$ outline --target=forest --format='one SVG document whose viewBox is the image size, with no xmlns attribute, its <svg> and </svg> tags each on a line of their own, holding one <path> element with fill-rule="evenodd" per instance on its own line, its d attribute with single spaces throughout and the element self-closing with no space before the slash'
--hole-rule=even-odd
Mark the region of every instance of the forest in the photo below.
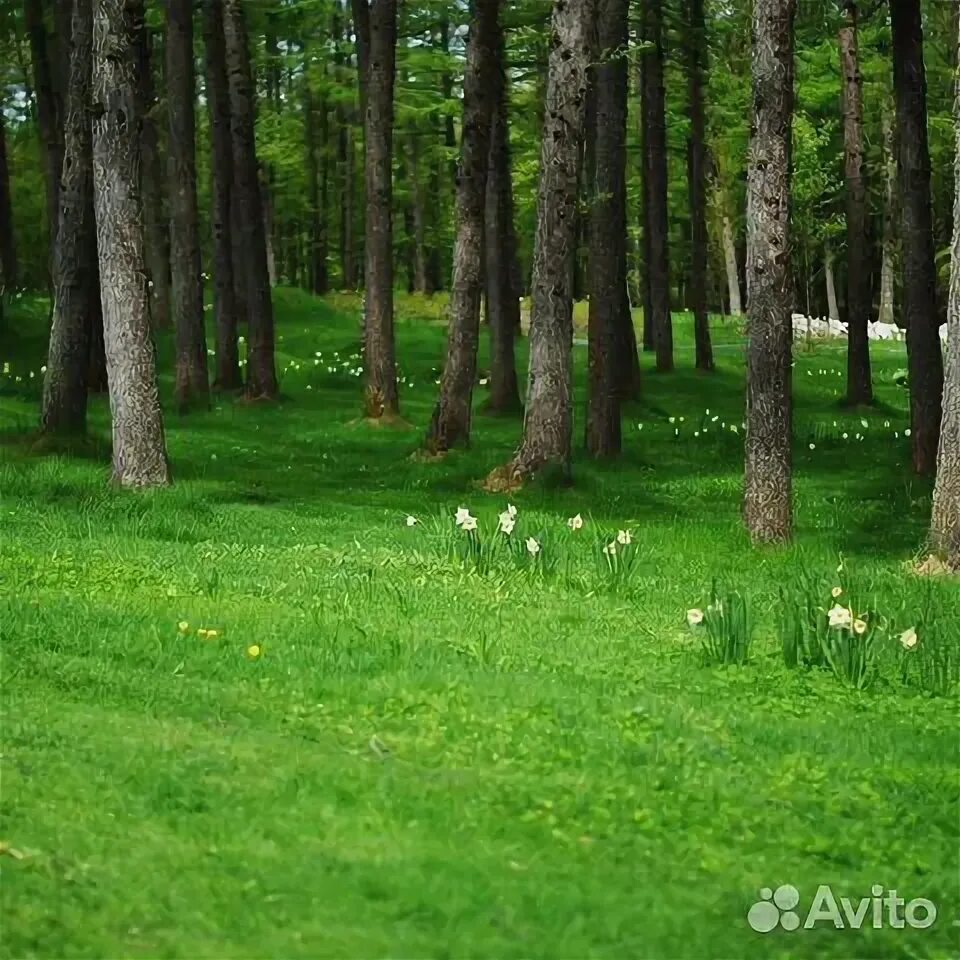
<svg viewBox="0 0 960 960">
<path fill-rule="evenodd" d="M 955 698 L 960 690 L 960 3 L 929 0 L 0 0 L 0 901 L 3 956 L 253 956 L 716 957 L 947 956 L 959 949 Z"/>
</svg>

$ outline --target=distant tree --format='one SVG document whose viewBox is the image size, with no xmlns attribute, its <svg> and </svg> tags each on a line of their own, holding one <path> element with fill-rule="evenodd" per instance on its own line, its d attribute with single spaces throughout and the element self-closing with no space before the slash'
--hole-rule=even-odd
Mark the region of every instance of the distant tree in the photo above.
<svg viewBox="0 0 960 960">
<path fill-rule="evenodd" d="M 0 109 L 0 271 L 2 271 L 2 287 L 11 292 L 16 288 L 18 281 L 18 271 L 17 254 L 13 228 L 13 212 L 10 187 L 10 174 L 8 162 L 3 111 Z"/>
<path fill-rule="evenodd" d="M 544 125 L 542 136 L 532 288 L 529 382 L 522 444 L 511 461 L 486 478 L 489 489 L 514 487 L 548 464 L 558 466 L 564 476 L 569 476 L 572 441 L 572 361 L 573 259 L 576 249 L 579 169 L 584 131 L 587 72 L 591 54 L 590 38 L 593 0 L 555 0 L 552 11 Z"/>
<path fill-rule="evenodd" d="M 890 324 L 895 322 L 894 310 L 895 302 L 895 265 L 897 250 L 897 222 L 898 218 L 897 189 L 897 154 L 894 135 L 894 121 L 891 115 L 892 109 L 885 106 L 882 119 L 884 178 L 882 248 L 880 287 L 880 299 L 877 317 L 878 322 Z"/>
<path fill-rule="evenodd" d="M 933 474 L 936 468 L 943 384 L 943 370 L 936 311 L 936 284 L 930 186 L 931 169 L 927 130 L 926 85 L 920 0 L 891 0 L 891 26 L 893 45 L 893 71 L 897 124 L 903 316 L 906 329 L 911 406 L 911 421 L 914 471 L 920 474 Z"/>
<path fill-rule="evenodd" d="M 752 54 L 753 109 L 747 192 L 748 265 L 748 321 L 746 470 L 744 516 L 748 532 L 755 543 L 788 541 L 792 532 L 792 470 L 791 447 L 792 423 L 791 373 L 792 355 L 790 233 L 791 129 L 793 100 L 795 0 L 755 0 L 752 18 L 753 49 Z"/>
<path fill-rule="evenodd" d="M 199 239 L 195 147 L 195 90 L 193 0 L 167 0 L 166 72 L 169 127 L 169 177 L 172 302 L 175 337 L 175 397 L 178 408 L 182 413 L 193 405 L 209 406 L 209 388 L 203 306 L 203 288 Z"/>
<path fill-rule="evenodd" d="M 148 292 L 143 256 L 143 230 L 139 199 L 139 147 L 135 110 L 135 46 L 144 11 L 140 0 L 95 0 L 93 43 L 93 179 L 113 441 L 113 480 L 125 487 L 163 486 L 170 482 L 150 325 Z"/>
<path fill-rule="evenodd" d="M 328 170 L 327 163 L 328 112 L 325 98 L 316 99 L 311 84 L 310 60 L 308 56 L 303 85 L 304 140 L 309 208 L 309 220 L 308 261 L 311 292 L 323 295 L 328 291 L 326 211 Z"/>
<path fill-rule="evenodd" d="M 65 152 L 59 191 L 59 221 L 53 259 L 54 303 L 41 410 L 41 430 L 46 434 L 81 435 L 86 431 L 87 395 L 91 336 L 90 323 L 94 300 L 98 300 L 96 238 L 93 204 L 93 179 L 90 114 L 91 98 L 93 14 L 91 0 L 72 0 L 72 37 L 64 130 Z"/>
</svg>

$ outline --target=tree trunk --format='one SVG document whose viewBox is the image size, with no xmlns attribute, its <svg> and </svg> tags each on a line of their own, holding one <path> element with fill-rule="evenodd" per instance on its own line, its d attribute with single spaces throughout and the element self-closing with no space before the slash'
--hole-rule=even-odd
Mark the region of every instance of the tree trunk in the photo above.
<svg viewBox="0 0 960 960">
<path fill-rule="evenodd" d="M 258 188 L 261 198 L 262 226 L 264 237 L 268 281 L 270 289 L 278 284 L 278 273 L 275 242 L 274 237 L 276 228 L 270 175 L 268 171 L 258 166 L 257 174 Z"/>
<path fill-rule="evenodd" d="M 90 319 L 94 300 L 99 299 L 100 291 L 93 285 L 96 280 L 96 230 L 94 222 L 90 117 L 93 13 L 90 0 L 73 0 L 72 35 L 64 130 L 65 150 L 60 189 L 60 215 L 53 261 L 54 302 L 41 414 L 41 430 L 48 434 L 81 435 L 86 432 L 87 391 L 90 339 Z"/>
<path fill-rule="evenodd" d="M 490 150 L 485 199 L 485 235 L 484 252 L 487 316 L 490 340 L 489 412 L 500 414 L 517 413 L 522 407 L 519 391 L 515 357 L 515 340 L 520 328 L 520 304 L 513 271 L 516 258 L 509 132 L 509 109 L 505 58 L 506 54 L 503 27 L 498 25 L 494 54 L 495 58 L 491 94 L 494 105 L 491 117 Z"/>
<path fill-rule="evenodd" d="M 849 405 L 868 404 L 873 402 L 869 349 L 868 327 L 872 307 L 870 291 L 870 251 L 863 132 L 862 78 L 860 73 L 857 26 L 858 12 L 855 0 L 847 0 L 845 8 L 845 23 L 839 33 L 843 94 L 844 161 L 846 192 L 847 246 L 847 301 L 848 345 L 847 368 L 847 401 Z"/>
<path fill-rule="evenodd" d="M 838 323 L 840 318 L 833 265 L 834 261 L 834 254 L 828 242 L 824 249 L 824 276 L 827 307 L 827 314 L 830 320 Z"/>
<path fill-rule="evenodd" d="M 948 338 L 946 351 L 942 425 L 940 435 L 936 484 L 934 492 L 930 539 L 931 548 L 945 559 L 953 569 L 960 570 L 960 81 L 956 87 L 954 114 L 956 146 L 954 167 L 955 183 L 953 214 L 953 236 L 948 307 Z"/>
<path fill-rule="evenodd" d="M 730 217 L 724 214 L 722 221 L 722 241 L 724 256 L 729 303 L 729 309 L 731 316 L 738 317 L 742 315 L 742 309 L 737 254 Z"/>
<path fill-rule="evenodd" d="M 239 363 L 238 330 L 238 308 L 235 295 L 236 284 L 231 233 L 231 210 L 233 186 L 233 165 L 230 123 L 230 108 L 223 29 L 223 0 L 204 0 L 203 12 L 206 78 L 206 93 L 209 111 L 212 152 L 211 174 L 214 296 L 216 355 L 214 385 L 221 390 L 236 390 L 242 387 Z"/>
<path fill-rule="evenodd" d="M 4 115 L 0 110 L 0 267 L 3 282 L 0 288 L 0 299 L 4 292 L 11 293 L 15 290 L 18 282 L 18 268 L 16 248 L 13 226 L 13 215 L 10 188 L 10 179 L 6 148 Z"/>
<path fill-rule="evenodd" d="M 617 343 L 626 288 L 626 157 L 628 12 L 629 0 L 596 0 L 597 60 L 592 72 L 595 95 L 593 116 L 587 111 L 586 122 L 594 125 L 593 170 L 590 187 L 592 206 L 590 213 L 588 348 L 588 400 L 586 424 L 586 447 L 591 456 L 601 458 L 618 456 L 621 451 L 621 370 L 622 344 Z"/>
<path fill-rule="evenodd" d="M 706 30 L 703 0 L 689 0 L 689 88 L 691 127 L 689 147 L 689 198 L 691 221 L 691 252 L 690 303 L 694 318 L 696 369 L 703 371 L 712 371 L 714 367 L 707 303 L 708 244 L 706 191 L 707 187 L 707 156 L 703 85 L 707 64 Z"/>
<path fill-rule="evenodd" d="M 356 179 L 355 160 L 356 153 L 354 145 L 352 125 L 345 123 L 340 132 L 340 151 L 342 162 L 343 189 L 341 199 L 341 209 L 340 254 L 343 285 L 347 290 L 355 290 L 357 286 L 357 273 L 354 234 L 354 200 Z"/>
<path fill-rule="evenodd" d="M 897 250 L 897 160 L 894 135 L 894 124 L 889 111 L 885 110 L 882 118 L 885 179 L 881 270 L 880 289 L 880 300 L 877 318 L 878 322 L 890 324 L 894 323 L 895 296 L 895 269 Z"/>
<path fill-rule="evenodd" d="M 148 291 L 143 259 L 143 231 L 139 199 L 139 146 L 136 119 L 135 43 L 142 27 L 143 7 L 137 0 L 96 0 L 93 33 L 93 176 L 102 300 L 113 439 L 113 480 L 123 487 L 167 486 L 170 480 L 156 376 L 155 357 L 150 331 Z"/>
<path fill-rule="evenodd" d="M 555 0 L 553 6 L 538 195 L 532 290 L 529 384 L 522 443 L 511 462 L 488 477 L 488 487 L 512 487 L 547 465 L 556 464 L 565 478 L 569 476 L 572 440 L 572 345 L 573 273 L 577 227 L 579 165 L 584 127 L 588 66 L 591 54 L 590 32 L 593 9 L 592 0 Z"/>
<path fill-rule="evenodd" d="M 644 124 L 646 138 L 644 187 L 646 200 L 645 232 L 649 233 L 649 255 L 646 266 L 651 310 L 650 323 L 658 373 L 673 370 L 673 339 L 670 306 L 669 240 L 667 155 L 665 113 L 663 30 L 663 0 L 644 0 L 645 39 L 653 48 L 643 52 Z"/>
<path fill-rule="evenodd" d="M 44 151 L 44 166 L 50 251 L 52 259 L 59 218 L 59 182 L 62 171 L 64 146 L 63 141 L 62 107 L 56 92 L 53 71 L 50 59 L 48 36 L 44 20 L 43 0 L 24 0 L 24 17 L 30 46 L 40 133 Z"/>
<path fill-rule="evenodd" d="M 435 409 L 426 442 L 427 448 L 434 452 L 442 452 L 459 445 L 470 445 L 473 388 L 476 380 L 480 313 L 483 285 L 483 257 L 485 194 L 490 151 L 490 136 L 498 23 L 500 0 L 474 0 L 465 67 L 461 153 L 457 181 L 456 211 L 457 225 L 451 298 L 451 311 L 446 360 L 442 376 L 439 401 Z"/>
<path fill-rule="evenodd" d="M 137 42 L 137 89 L 139 114 L 141 118 L 140 135 L 141 165 L 141 188 L 144 223 L 145 255 L 150 285 L 151 316 L 154 329 L 168 329 L 171 324 L 169 223 L 164 211 L 164 185 L 156 118 L 157 104 L 154 85 L 150 31 L 145 22 Z"/>
<path fill-rule="evenodd" d="M 365 395 L 365 416 L 374 419 L 399 413 L 395 355 L 393 302 L 392 159 L 397 22 L 397 0 L 372 0 L 369 15 L 370 40 L 368 69 L 366 78 L 365 157 L 366 201 L 365 258 L 365 318 L 364 327 L 366 380 Z"/>
<path fill-rule="evenodd" d="M 326 102 L 322 100 L 316 104 L 310 85 L 309 70 L 303 80 L 304 137 L 306 152 L 305 163 L 310 214 L 308 238 L 308 268 L 311 292 L 322 295 L 328 291 L 325 227 L 326 216 L 325 201 L 325 192 L 322 188 L 321 180 L 326 177 Z M 321 171 L 321 153 L 323 158 Z"/>
<path fill-rule="evenodd" d="M 252 399 L 274 399 L 278 391 L 275 367 L 274 322 L 263 212 L 257 165 L 255 134 L 255 92 L 252 81 L 245 21 L 241 0 L 223 0 L 225 46 L 229 86 L 235 196 L 241 224 L 242 259 L 234 265 L 246 279 L 246 294 L 248 317 L 248 350 L 246 395 Z"/>
<path fill-rule="evenodd" d="M 199 239 L 195 148 L 195 85 L 193 47 L 194 33 L 192 0 L 168 0 L 166 54 L 167 107 L 169 123 L 168 160 L 170 216 L 171 296 L 175 334 L 175 400 L 181 414 L 193 406 L 210 407 Z"/>
<path fill-rule="evenodd" d="M 747 528 L 754 543 L 786 542 L 792 534 L 792 408 L 791 385 L 792 314 L 789 215 L 790 209 L 791 145 L 794 63 L 793 56 L 795 0 L 755 0 L 752 19 L 753 41 L 752 59 L 753 111 L 747 192 L 748 196 L 748 325 L 746 470 L 744 515 Z"/>
<path fill-rule="evenodd" d="M 415 125 L 410 131 L 407 138 L 407 158 L 411 181 L 414 258 L 414 272 L 413 287 L 415 292 L 430 295 L 433 291 L 429 282 L 427 245 L 426 240 L 426 228 L 425 189 L 421 179 L 421 170 L 419 152 L 420 129 Z"/>
<path fill-rule="evenodd" d="M 893 42 L 894 86 L 896 101 L 903 282 L 903 316 L 907 331 L 907 342 L 914 470 L 922 476 L 935 472 L 941 416 L 943 370 L 936 311 L 936 277 L 931 215 L 930 166 L 927 132 L 926 94 L 920 0 L 896 0 L 891 6 L 891 26 Z"/>
</svg>

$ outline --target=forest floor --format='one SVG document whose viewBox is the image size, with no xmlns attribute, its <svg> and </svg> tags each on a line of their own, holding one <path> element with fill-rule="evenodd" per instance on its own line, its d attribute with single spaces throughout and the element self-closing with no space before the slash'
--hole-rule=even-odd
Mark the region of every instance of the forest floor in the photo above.
<svg viewBox="0 0 960 960">
<path fill-rule="evenodd" d="M 916 625 L 922 651 L 959 647 L 960 591 L 955 582 L 915 577 L 908 569 L 928 522 L 930 485 L 910 477 L 905 390 L 894 382 L 903 345 L 873 345 L 879 407 L 864 413 L 840 409 L 845 354 L 839 344 L 798 351 L 796 367 L 796 544 L 780 552 L 751 550 L 741 529 L 743 362 L 736 348 L 719 351 L 717 373 L 694 373 L 688 320 L 677 318 L 677 373 L 644 378 L 644 400 L 627 411 L 622 462 L 595 466 L 578 454 L 572 488 L 536 484 L 516 497 L 517 537 L 541 542 L 539 558 L 502 551 L 471 567 L 452 516 L 463 505 L 479 518 L 481 542 L 490 543 L 504 499 L 480 493 L 475 482 L 508 457 L 519 437 L 520 421 L 476 416 L 474 448 L 433 464 L 410 459 L 432 411 L 444 334 L 414 302 L 402 302 L 398 330 L 403 414 L 415 429 L 372 431 L 359 420 L 357 312 L 288 290 L 277 290 L 282 401 L 254 407 L 221 396 L 210 412 L 166 419 L 175 486 L 143 496 L 109 490 L 106 399 L 93 402 L 91 426 L 104 443 L 75 459 L 32 453 L 28 437 L 37 420 L 45 306 L 21 302 L 0 345 L 0 431 L 0 635 L 2 650 L 1 951 L 5 957 L 650 957 L 946 957 L 959 951 L 956 701 L 928 692 L 895 637 Z M 827 670 L 787 670 L 780 650 L 776 615 L 806 571 L 824 594 L 837 582 L 883 622 L 873 683 L 858 691 Z M 801 921 L 820 884 L 857 905 L 875 885 L 936 904 L 939 917 L 929 929 L 864 927 L 753 931 L 745 918 L 763 888 L 797 887 Z M 748 597 L 757 632 L 747 666 L 708 666 L 685 611 L 708 604 L 713 580 Z M 601 548 L 622 529 L 633 535 L 613 573 Z M 739 343 L 734 325 L 716 323 L 717 342 Z M 577 351 L 578 398 L 583 398 L 585 350 Z M 160 342 L 161 369 L 171 370 L 169 341 Z M 579 513 L 586 525 L 573 533 L 565 521 Z"/>
</svg>

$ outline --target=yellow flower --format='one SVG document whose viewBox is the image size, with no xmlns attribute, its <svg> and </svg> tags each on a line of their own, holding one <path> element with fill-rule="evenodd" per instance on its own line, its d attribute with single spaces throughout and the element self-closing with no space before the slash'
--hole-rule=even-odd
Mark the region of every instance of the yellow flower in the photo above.
<svg viewBox="0 0 960 960">
<path fill-rule="evenodd" d="M 262 654 L 262 650 L 261 646 L 257 644 L 253 644 L 247 648 L 246 653 L 249 659 L 254 660 L 259 658 Z"/>
<path fill-rule="evenodd" d="M 197 637 L 201 639 L 206 639 L 208 635 L 208 631 L 202 627 L 197 630 Z"/>
<path fill-rule="evenodd" d="M 843 592 L 842 587 L 837 586 L 832 589 L 831 594 L 834 599 L 839 598 Z"/>
<path fill-rule="evenodd" d="M 211 640 L 216 640 L 219 636 L 219 631 L 217 630 L 211 629 L 206 631 L 206 639 Z"/>
<path fill-rule="evenodd" d="M 853 625 L 853 631 L 859 635 L 863 635 L 867 630 L 867 623 L 863 620 L 858 618 L 854 620 Z"/>
<path fill-rule="evenodd" d="M 178 632 L 182 634 L 187 634 L 189 631 L 189 623 L 186 621 L 180 621 L 178 624 Z"/>
</svg>

